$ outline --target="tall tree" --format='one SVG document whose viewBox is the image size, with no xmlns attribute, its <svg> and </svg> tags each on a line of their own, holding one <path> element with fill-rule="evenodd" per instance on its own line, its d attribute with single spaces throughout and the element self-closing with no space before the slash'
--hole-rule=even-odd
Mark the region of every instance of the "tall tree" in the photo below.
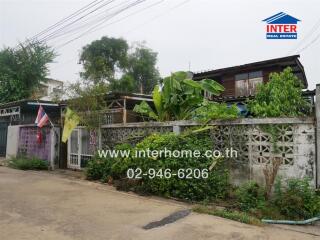
<svg viewBox="0 0 320 240">
<path fill-rule="evenodd" d="M 128 74 L 132 76 L 136 83 L 135 91 L 142 93 L 151 93 L 154 87 L 158 82 L 160 78 L 159 73 L 156 67 L 157 57 L 157 53 L 148 48 L 143 45 L 139 45 L 135 49 L 133 53 L 129 55 L 128 64 Z"/>
<path fill-rule="evenodd" d="M 37 42 L 28 42 L 25 44 L 19 44 L 19 46 L 15 48 L 5 47 L 0 51 L 0 102 L 7 102 L 19 100 L 25 98 L 30 98 L 35 91 L 39 88 L 41 82 L 45 82 L 49 71 L 48 68 L 48 63 L 52 62 L 55 56 L 53 49 L 45 44 Z"/>
<path fill-rule="evenodd" d="M 125 40 L 120 38 L 119 39 L 115 38 L 103 37 L 99 40 L 96 40 L 89 44 L 84 47 L 80 56 L 80 60 L 83 65 L 84 71 L 79 74 L 85 79 L 93 81 L 95 84 L 108 81 L 112 81 L 115 77 L 115 74 L 117 70 L 123 71 L 127 64 L 127 58 L 129 46 Z"/>
<path fill-rule="evenodd" d="M 103 82 L 109 82 L 109 89 L 113 91 L 130 92 L 150 93 L 158 81 L 159 79 L 159 73 L 156 67 L 157 57 L 157 53 L 141 44 L 129 48 L 128 43 L 123 39 L 103 37 L 102 38 L 91 43 L 83 48 L 80 58 L 80 60 L 83 64 L 84 70 L 81 74 L 82 78 L 92 81 L 95 84 Z"/>
</svg>

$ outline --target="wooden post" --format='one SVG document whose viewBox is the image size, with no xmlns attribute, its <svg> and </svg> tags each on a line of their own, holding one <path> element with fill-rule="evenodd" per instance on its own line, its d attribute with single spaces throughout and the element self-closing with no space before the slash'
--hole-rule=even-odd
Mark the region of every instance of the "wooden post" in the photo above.
<svg viewBox="0 0 320 240">
<path fill-rule="evenodd" d="M 320 84 L 317 84 L 316 87 L 316 99 L 315 104 L 316 122 L 316 172 L 317 186 L 319 189 L 320 185 Z"/>
<path fill-rule="evenodd" d="M 126 103 L 126 99 L 125 97 L 123 104 L 123 123 L 126 124 L 127 122 L 127 114 Z"/>
</svg>

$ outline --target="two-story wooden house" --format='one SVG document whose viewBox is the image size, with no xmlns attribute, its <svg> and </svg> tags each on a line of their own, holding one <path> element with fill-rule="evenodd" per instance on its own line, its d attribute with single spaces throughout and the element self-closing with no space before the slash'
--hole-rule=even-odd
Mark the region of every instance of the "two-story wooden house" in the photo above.
<svg viewBox="0 0 320 240">
<path fill-rule="evenodd" d="M 256 86 L 261 83 L 265 83 L 269 81 L 269 76 L 271 72 L 282 72 L 286 67 L 290 67 L 293 69 L 293 73 L 300 79 L 305 89 L 308 87 L 307 80 L 303 66 L 299 60 L 299 55 L 294 55 L 285 57 L 250 63 L 241 65 L 218 69 L 200 72 L 193 73 L 193 80 L 200 80 L 206 78 L 212 79 L 223 85 L 225 87 L 225 91 L 217 99 L 205 93 L 207 98 L 213 100 L 232 102 L 233 101 L 240 101 L 249 97 L 250 98 L 254 97 L 256 90 Z M 312 91 L 307 91 L 308 94 L 312 94 Z"/>
</svg>

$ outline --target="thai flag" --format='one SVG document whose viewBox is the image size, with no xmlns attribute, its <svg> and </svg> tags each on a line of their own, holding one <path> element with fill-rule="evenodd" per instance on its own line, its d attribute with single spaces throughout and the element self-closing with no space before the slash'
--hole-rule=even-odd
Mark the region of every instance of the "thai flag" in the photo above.
<svg viewBox="0 0 320 240">
<path fill-rule="evenodd" d="M 42 127 L 48 123 L 49 119 L 48 115 L 46 114 L 42 106 L 40 105 L 35 123 L 37 126 L 37 127 L 41 128 Z"/>
</svg>

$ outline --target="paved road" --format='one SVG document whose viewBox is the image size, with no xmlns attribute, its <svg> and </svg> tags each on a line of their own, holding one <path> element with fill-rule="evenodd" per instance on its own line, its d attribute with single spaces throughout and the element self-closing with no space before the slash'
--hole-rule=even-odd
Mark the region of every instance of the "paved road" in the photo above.
<svg viewBox="0 0 320 240">
<path fill-rule="evenodd" d="M 285 230 L 273 227 L 256 227 L 212 216 L 192 213 L 184 218 L 170 224 L 161 227 L 145 230 L 142 227 L 151 222 L 160 220 L 176 211 L 186 209 L 187 206 L 169 201 L 142 197 L 130 194 L 114 191 L 112 187 L 86 181 L 73 179 L 52 173 L 23 171 L 0 167 L 0 240 L 13 240 L 17 239 L 32 240 L 42 239 L 49 240 L 61 240 L 82 239 L 86 240 L 107 239 L 146 239 L 150 240 L 165 239 L 175 240 L 214 239 L 298 239 L 319 239 L 320 237 L 289 230 Z"/>
</svg>

